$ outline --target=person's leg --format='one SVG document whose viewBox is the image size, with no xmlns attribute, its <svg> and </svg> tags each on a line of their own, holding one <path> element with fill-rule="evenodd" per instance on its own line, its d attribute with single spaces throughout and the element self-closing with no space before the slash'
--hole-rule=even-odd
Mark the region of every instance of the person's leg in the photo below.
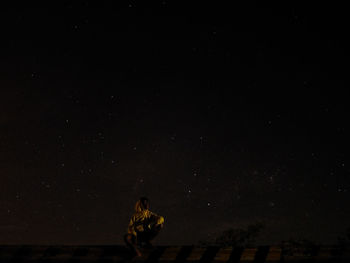
<svg viewBox="0 0 350 263">
<path fill-rule="evenodd" d="M 149 240 L 151 240 L 155 238 L 158 234 L 162 228 L 164 226 L 160 225 L 154 225 L 151 230 L 150 234 L 149 235 Z"/>
<path fill-rule="evenodd" d="M 144 245 L 147 244 L 149 239 L 149 233 L 151 232 L 147 231 L 142 231 L 144 232 L 138 232 L 137 239 L 137 243 L 138 247 L 145 248 L 146 248 L 148 247 Z"/>
<path fill-rule="evenodd" d="M 124 240 L 127 246 L 132 250 L 139 256 L 143 256 L 142 255 L 140 251 L 137 247 L 136 242 L 136 237 L 130 234 L 126 234 L 124 237 Z"/>
<path fill-rule="evenodd" d="M 160 231 L 162 227 L 162 225 L 153 225 L 153 227 L 143 235 L 142 242 L 144 242 L 146 248 L 152 248 L 153 246 L 151 242 L 151 240 L 152 240 L 157 236 Z"/>
</svg>

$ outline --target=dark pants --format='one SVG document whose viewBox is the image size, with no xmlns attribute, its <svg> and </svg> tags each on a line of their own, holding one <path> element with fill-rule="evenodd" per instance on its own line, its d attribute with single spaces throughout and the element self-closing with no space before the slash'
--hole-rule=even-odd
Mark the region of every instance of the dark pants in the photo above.
<svg viewBox="0 0 350 263">
<path fill-rule="evenodd" d="M 142 243 L 149 244 L 150 244 L 150 241 L 156 237 L 159 232 L 161 228 L 160 226 L 153 226 L 150 230 L 141 232 L 137 232 L 137 236 L 131 235 L 132 234 L 127 234 L 124 236 L 124 240 L 127 245 L 128 246 L 132 248 L 136 245 L 138 246 L 142 246 Z"/>
</svg>

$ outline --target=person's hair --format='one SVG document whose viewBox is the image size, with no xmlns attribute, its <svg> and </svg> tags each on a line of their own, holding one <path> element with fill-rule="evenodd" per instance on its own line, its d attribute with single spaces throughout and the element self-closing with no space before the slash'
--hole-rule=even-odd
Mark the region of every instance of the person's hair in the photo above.
<svg viewBox="0 0 350 263">
<path fill-rule="evenodd" d="M 148 198 L 146 197 L 141 197 L 140 199 L 141 207 L 142 205 L 143 209 L 147 209 L 147 207 L 148 207 L 150 203 Z"/>
</svg>

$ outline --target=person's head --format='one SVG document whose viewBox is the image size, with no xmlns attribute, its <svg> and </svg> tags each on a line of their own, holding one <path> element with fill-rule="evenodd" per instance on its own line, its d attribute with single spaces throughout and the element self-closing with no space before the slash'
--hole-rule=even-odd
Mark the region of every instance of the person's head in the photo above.
<svg viewBox="0 0 350 263">
<path fill-rule="evenodd" d="M 145 209 L 149 209 L 150 205 L 149 199 L 146 197 L 141 197 L 140 200 L 140 202 L 142 209 L 147 210 Z"/>
<path fill-rule="evenodd" d="M 146 197 L 141 197 L 136 203 L 135 207 L 135 211 L 137 212 L 141 212 L 145 210 L 148 210 L 150 206 L 149 199 Z"/>
</svg>

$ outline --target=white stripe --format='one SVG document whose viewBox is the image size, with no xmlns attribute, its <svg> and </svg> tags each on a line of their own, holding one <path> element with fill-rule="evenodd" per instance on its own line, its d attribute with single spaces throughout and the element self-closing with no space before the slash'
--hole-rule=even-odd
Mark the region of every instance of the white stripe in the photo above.
<svg viewBox="0 0 350 263">
<path fill-rule="evenodd" d="M 196 247 L 194 248 L 193 248 L 190 254 L 186 260 L 189 261 L 196 261 L 200 260 L 203 254 L 206 250 L 208 248 L 204 248 Z"/>
<path fill-rule="evenodd" d="M 219 261 L 224 262 L 228 261 L 232 252 L 232 248 L 220 248 L 220 249 L 216 255 L 214 259 L 214 261 Z"/>
<path fill-rule="evenodd" d="M 240 259 L 240 262 L 249 262 L 254 260 L 256 252 L 257 252 L 257 248 L 245 248 L 243 252 Z"/>
</svg>

